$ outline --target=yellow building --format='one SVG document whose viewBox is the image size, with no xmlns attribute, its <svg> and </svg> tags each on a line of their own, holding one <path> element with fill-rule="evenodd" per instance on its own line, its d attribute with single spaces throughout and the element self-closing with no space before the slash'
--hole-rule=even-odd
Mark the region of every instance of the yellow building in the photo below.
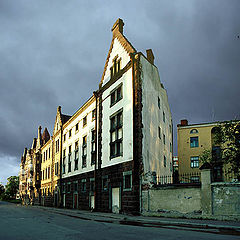
<svg viewBox="0 0 240 240">
<path fill-rule="evenodd" d="M 219 124 L 219 122 L 208 123 L 198 124 L 191 124 L 189 125 L 187 120 L 181 120 L 181 122 L 177 127 L 177 136 L 178 150 L 179 170 L 180 182 L 185 180 L 181 177 L 185 175 L 187 179 L 189 177 L 191 182 L 199 181 L 200 176 L 200 172 L 199 168 L 201 165 L 200 158 L 199 160 L 200 156 L 205 149 L 212 150 L 212 155 L 220 160 L 220 151 L 220 147 L 214 144 L 214 132 Z M 218 165 L 214 166 L 213 172 L 213 176 L 215 181 L 223 181 L 223 172 L 221 160 Z"/>
<path fill-rule="evenodd" d="M 41 151 L 42 155 L 41 172 L 41 193 L 42 197 L 41 200 L 41 204 L 45 206 L 51 206 L 53 201 L 52 198 L 52 141 L 47 131 L 47 129 L 45 129 L 43 133 L 43 134 L 47 134 L 49 140 L 42 146 Z"/>
</svg>

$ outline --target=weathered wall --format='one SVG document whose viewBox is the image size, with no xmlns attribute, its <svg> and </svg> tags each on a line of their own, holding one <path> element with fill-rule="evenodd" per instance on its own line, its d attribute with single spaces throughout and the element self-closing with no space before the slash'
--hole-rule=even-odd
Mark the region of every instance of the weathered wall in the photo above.
<svg viewBox="0 0 240 240">
<path fill-rule="evenodd" d="M 147 211 L 154 212 L 165 210 L 170 211 L 176 211 L 182 213 L 190 213 L 196 211 L 201 211 L 201 195 L 199 187 L 186 187 L 182 188 L 174 187 L 162 187 L 164 188 L 145 190 L 142 193 L 142 209 L 143 213 Z"/>
<path fill-rule="evenodd" d="M 223 215 L 221 216 L 228 215 L 240 215 L 240 183 L 213 183 L 211 184 L 212 190 L 212 207 L 213 215 Z"/>
<path fill-rule="evenodd" d="M 161 176 L 171 175 L 172 173 L 172 119 L 166 91 L 161 83 L 157 67 L 153 65 L 142 55 L 140 59 L 141 69 L 142 91 L 142 116 L 143 126 L 142 130 L 143 136 L 143 155 L 144 173 L 156 171 L 157 176 L 163 175 Z M 166 159 L 166 163 L 164 165 L 164 155 Z M 158 98 L 161 101 L 158 105 Z M 163 118 L 163 114 L 165 115 L 165 119 Z M 160 129 L 160 136 L 159 133 L 159 127 Z M 164 135 L 165 137 L 165 144 L 164 141 Z"/>
</svg>

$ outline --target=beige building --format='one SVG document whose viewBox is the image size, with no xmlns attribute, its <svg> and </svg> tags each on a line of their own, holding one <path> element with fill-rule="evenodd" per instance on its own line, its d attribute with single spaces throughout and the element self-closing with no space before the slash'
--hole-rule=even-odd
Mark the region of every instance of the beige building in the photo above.
<svg viewBox="0 0 240 240">
<path fill-rule="evenodd" d="M 212 156 L 215 160 L 216 164 L 214 165 L 212 170 L 213 174 L 213 181 L 219 181 L 228 180 L 230 177 L 226 170 L 228 168 L 222 164 L 221 159 L 221 150 L 219 145 L 215 144 L 214 139 L 214 135 L 218 125 L 221 123 L 217 122 L 197 124 L 188 124 L 188 120 L 181 120 L 181 123 L 177 127 L 177 134 L 178 152 L 179 170 L 180 182 L 181 180 L 181 176 L 185 174 L 187 176 L 188 174 L 192 181 L 198 181 L 200 176 L 200 172 L 199 168 L 202 164 L 200 160 L 200 156 L 205 149 L 212 151 Z"/>
</svg>

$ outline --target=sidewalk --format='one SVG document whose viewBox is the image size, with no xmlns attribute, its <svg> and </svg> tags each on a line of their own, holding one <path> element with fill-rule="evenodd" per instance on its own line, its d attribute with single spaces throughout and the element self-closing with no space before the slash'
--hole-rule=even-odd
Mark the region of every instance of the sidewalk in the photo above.
<svg viewBox="0 0 240 240">
<path fill-rule="evenodd" d="M 54 208 L 50 207 L 36 206 L 30 206 L 36 208 L 40 208 L 41 210 L 72 217 L 78 218 L 84 220 L 102 222 L 108 223 L 129 225 L 147 227 L 168 228 L 188 230 L 197 231 L 201 231 L 214 233 L 232 235 L 240 235 L 240 222 L 224 221 L 209 220 L 191 219 L 187 219 L 158 217 L 136 216 L 108 213 L 97 212 L 93 212 L 82 210 Z"/>
</svg>

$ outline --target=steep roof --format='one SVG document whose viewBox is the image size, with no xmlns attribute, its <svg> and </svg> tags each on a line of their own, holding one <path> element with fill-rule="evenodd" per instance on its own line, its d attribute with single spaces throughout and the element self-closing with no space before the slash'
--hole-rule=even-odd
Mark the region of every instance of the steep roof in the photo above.
<svg viewBox="0 0 240 240">
<path fill-rule="evenodd" d="M 50 139 L 50 135 L 47 129 L 48 128 L 45 128 L 42 135 L 42 139 L 43 145 Z"/>
<path fill-rule="evenodd" d="M 61 117 L 62 125 L 68 121 L 72 116 L 68 115 L 61 114 Z"/>
</svg>

